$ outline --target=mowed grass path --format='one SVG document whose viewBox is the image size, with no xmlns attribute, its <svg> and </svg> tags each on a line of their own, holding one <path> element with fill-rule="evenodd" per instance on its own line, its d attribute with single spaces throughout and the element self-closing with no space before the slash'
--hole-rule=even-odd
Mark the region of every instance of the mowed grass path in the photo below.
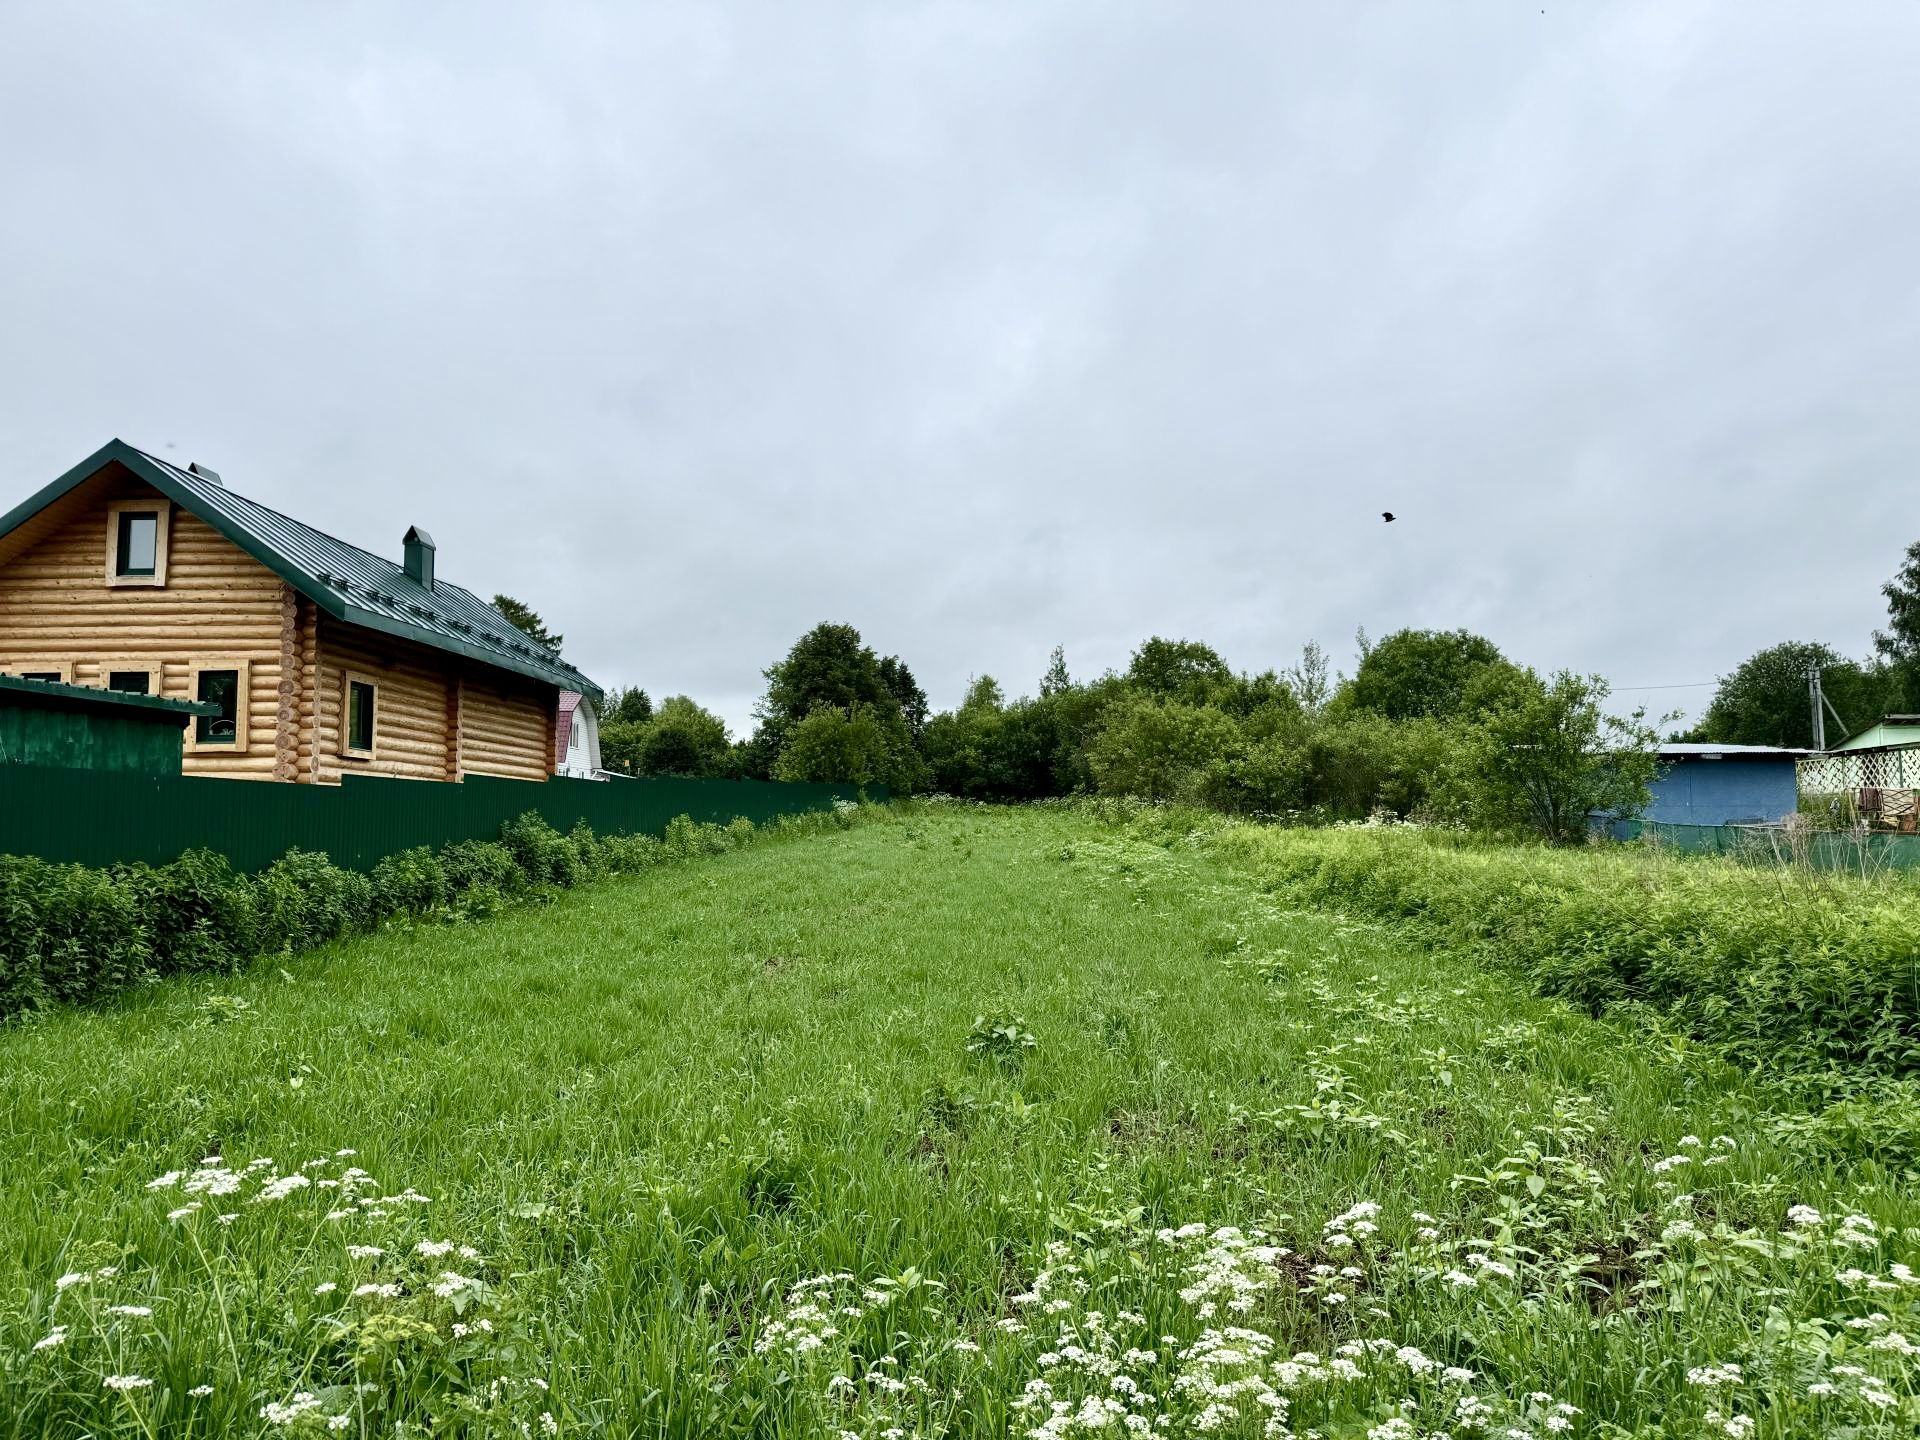
<svg viewBox="0 0 1920 1440">
<path fill-rule="evenodd" d="M 1862 1368 L 1893 1400 L 1804 1393 L 1838 1352 L 1807 1338 L 1873 1312 L 1897 1329 L 1908 1301 L 1835 1280 L 1842 1265 L 1887 1268 L 1917 1217 L 1900 1176 L 1801 1136 L 1754 1081 L 1700 1053 L 1578 1016 L 1457 955 L 1428 955 L 1389 930 L 1285 911 L 1196 840 L 1172 842 L 1068 812 L 951 808 L 664 868 L 473 926 L 396 931 L 0 1034 L 0 1433 L 238 1434 L 307 1429 L 391 1435 L 397 1422 L 467 1433 L 1024 1435 L 1053 1412 L 1015 1404 L 1037 1376 L 1078 1416 L 1116 1369 L 1044 1359 L 1068 1322 L 1083 1353 L 1154 1353 L 1124 1362 L 1180 1434 L 1218 1386 L 1233 1362 L 1178 1356 L 1227 1321 L 1269 1337 L 1275 1358 L 1383 1337 L 1432 1361 L 1360 1359 L 1278 1407 L 1242 1389 L 1214 1433 L 1255 1435 L 1290 1402 L 1299 1431 L 1362 1435 L 1411 1410 L 1421 1434 L 1479 1412 L 1527 1434 L 1665 1432 L 1799 1434 L 1912 1421 L 1902 1354 L 1882 1348 Z M 312 1177 L 257 1199 L 258 1174 L 225 1194 L 147 1183 L 217 1155 L 230 1172 Z M 1154 1232 L 1191 1223 L 1265 1230 L 1292 1254 L 1257 1253 Z M 1242 1309 L 1178 1296 L 1205 1267 L 1248 1277 Z M 841 1323 L 812 1320 L 790 1286 L 840 1271 Z M 968 1050 L 978 1015 L 1032 1038 Z M 1690 1384 L 1687 1370 L 1730 1361 L 1744 1373 Z M 444 1264 L 471 1287 L 430 1292 Z"/>
</svg>

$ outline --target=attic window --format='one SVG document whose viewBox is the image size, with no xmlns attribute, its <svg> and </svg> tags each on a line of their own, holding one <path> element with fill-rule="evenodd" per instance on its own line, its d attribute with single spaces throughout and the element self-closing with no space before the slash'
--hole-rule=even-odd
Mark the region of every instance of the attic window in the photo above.
<svg viewBox="0 0 1920 1440">
<path fill-rule="evenodd" d="M 169 508 L 165 501 L 155 500 L 119 502 L 108 506 L 106 580 L 110 586 L 164 586 L 166 581 L 169 523 Z"/>
</svg>

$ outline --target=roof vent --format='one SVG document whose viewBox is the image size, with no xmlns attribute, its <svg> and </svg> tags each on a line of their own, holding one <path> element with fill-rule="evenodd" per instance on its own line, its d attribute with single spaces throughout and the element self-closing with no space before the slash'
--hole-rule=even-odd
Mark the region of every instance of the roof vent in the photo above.
<svg viewBox="0 0 1920 1440">
<path fill-rule="evenodd" d="M 409 527 L 403 539 L 405 572 L 413 581 L 429 591 L 433 590 L 436 548 L 430 535 L 419 526 Z"/>
<path fill-rule="evenodd" d="M 218 472 L 197 462 L 190 462 L 188 469 L 190 473 L 217 486 L 224 488 L 224 484 Z"/>
</svg>

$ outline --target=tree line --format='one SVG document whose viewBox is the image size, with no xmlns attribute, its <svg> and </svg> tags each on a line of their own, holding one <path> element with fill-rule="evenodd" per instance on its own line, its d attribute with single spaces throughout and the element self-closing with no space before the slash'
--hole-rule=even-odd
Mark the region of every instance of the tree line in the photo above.
<svg viewBox="0 0 1920 1440">
<path fill-rule="evenodd" d="M 654 702 L 640 687 L 609 691 L 601 716 L 602 763 L 620 773 L 839 782 L 1008 802 L 1097 793 L 1201 804 L 1227 812 L 1328 821 L 1382 815 L 1429 818 L 1567 843 L 1585 837 L 1592 813 L 1631 813 L 1645 805 L 1659 735 L 1642 710 L 1618 714 L 1602 676 L 1540 671 L 1511 662 L 1490 639 L 1464 630 L 1402 630 L 1373 642 L 1361 631 L 1353 674 L 1338 673 L 1315 642 L 1286 670 L 1238 671 L 1204 641 L 1148 637 L 1123 670 L 1075 679 L 1059 647 L 1031 693 L 1010 694 L 994 676 L 975 678 L 957 707 L 936 714 L 904 659 L 876 654 L 851 624 L 821 623 L 767 669 L 751 736 L 735 741 L 722 719 L 685 695 Z M 1884 588 L 1890 618 L 1868 661 L 1846 660 L 1829 646 L 1794 641 L 1764 649 L 1722 679 L 1700 724 L 1676 739 L 1805 747 L 1812 742 L 1805 669 L 1821 664 L 1828 696 L 1854 731 L 1920 698 L 1920 541 Z M 531 634 L 548 635 L 538 615 L 515 603 L 515 621 Z"/>
<path fill-rule="evenodd" d="M 1564 672 L 1546 676 L 1508 661 L 1484 636 L 1410 629 L 1363 645 L 1354 676 L 1335 675 L 1321 647 L 1310 644 L 1289 671 L 1237 672 L 1206 642 L 1151 636 L 1134 651 L 1126 670 L 1076 680 L 1058 647 L 1032 693 L 1009 697 L 995 677 L 979 677 L 954 710 L 931 714 L 924 692 L 902 658 L 877 654 L 850 624 L 820 624 L 767 669 L 751 737 L 731 743 L 722 720 L 683 695 L 654 706 L 638 688 L 610 692 L 601 723 L 603 764 L 621 772 L 851 783 L 1004 802 L 1098 793 L 1201 804 L 1233 813 L 1357 819 L 1379 811 L 1458 818 L 1485 828 L 1528 829 L 1561 841 L 1584 835 L 1589 811 L 1630 808 L 1650 777 L 1653 734 L 1641 718 L 1610 715 L 1604 680 Z"/>
</svg>

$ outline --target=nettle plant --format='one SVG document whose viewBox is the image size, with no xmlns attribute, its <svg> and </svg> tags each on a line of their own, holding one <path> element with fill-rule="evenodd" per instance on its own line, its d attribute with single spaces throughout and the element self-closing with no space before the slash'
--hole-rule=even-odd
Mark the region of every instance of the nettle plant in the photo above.
<svg viewBox="0 0 1920 1440">
<path fill-rule="evenodd" d="M 284 1435 L 366 1434 L 454 1420 L 469 1434 L 558 1432 L 539 1358 L 501 1289 L 501 1276 L 477 1248 L 435 1235 L 427 1219 L 431 1199 L 410 1187 L 390 1192 L 341 1150 L 285 1170 L 269 1156 L 233 1168 L 218 1154 L 155 1178 L 146 1187 L 156 1208 L 166 1206 L 161 1247 L 119 1246 L 111 1264 L 90 1253 L 52 1283 L 23 1382 L 54 1410 L 63 1393 L 78 1413 L 89 1413 L 103 1390 L 115 1400 L 135 1434 L 202 1424 L 212 1433 L 265 1426 Z M 254 1340 L 267 1331 L 284 1342 L 268 1349 Z"/>
<path fill-rule="evenodd" d="M 1038 1045 L 1037 1037 L 1025 1027 L 1026 1023 L 1023 1017 L 1011 1014 L 983 1015 L 976 1015 L 964 1046 L 968 1053 L 1003 1063 L 1017 1063 Z"/>
</svg>

